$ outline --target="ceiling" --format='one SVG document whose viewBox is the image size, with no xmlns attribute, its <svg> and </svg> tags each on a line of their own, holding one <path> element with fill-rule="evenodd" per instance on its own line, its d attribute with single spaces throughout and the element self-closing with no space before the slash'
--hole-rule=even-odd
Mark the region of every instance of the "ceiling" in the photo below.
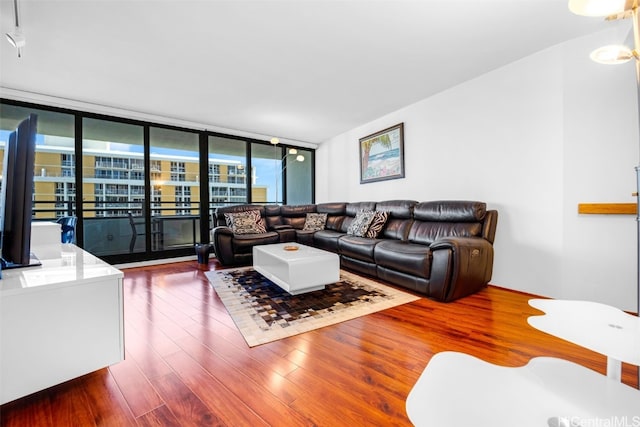
<svg viewBox="0 0 640 427">
<path fill-rule="evenodd" d="M 0 41 L 0 95 L 20 93 L 49 96 L 92 105 L 127 110 L 132 118 L 139 114 L 155 115 L 168 123 L 187 122 L 206 129 L 244 132 L 315 144 L 504 65 L 561 42 L 606 28 L 602 19 L 575 16 L 567 10 L 567 0 L 415 0 L 411 1 L 331 0 L 126 0 L 19 0 L 20 24 L 27 41 L 20 59 L 15 50 L 3 37 Z M 0 0 L 1 33 L 13 31 L 13 0 Z"/>
</svg>

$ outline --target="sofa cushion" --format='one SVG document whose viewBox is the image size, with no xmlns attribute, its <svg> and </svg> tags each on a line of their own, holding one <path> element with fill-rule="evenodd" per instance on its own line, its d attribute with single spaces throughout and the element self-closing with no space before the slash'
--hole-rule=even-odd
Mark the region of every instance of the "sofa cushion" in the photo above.
<svg viewBox="0 0 640 427">
<path fill-rule="evenodd" d="M 306 219 L 307 213 L 316 213 L 316 206 L 311 204 L 306 205 L 282 205 L 280 213 L 282 217 L 282 223 L 290 226 L 296 229 L 303 229 Z"/>
<path fill-rule="evenodd" d="M 385 225 L 387 221 L 389 216 L 389 212 L 383 211 L 375 211 L 374 215 L 365 235 L 365 237 L 370 238 L 377 238 L 381 232 Z"/>
<path fill-rule="evenodd" d="M 274 230 L 279 236 L 279 242 L 281 243 L 288 242 L 292 242 L 296 241 L 297 231 L 300 231 L 295 229 L 290 226 L 280 226 Z"/>
<path fill-rule="evenodd" d="M 389 212 L 388 218 L 379 238 L 402 240 L 406 240 L 411 224 L 413 221 L 413 209 L 417 202 L 412 200 L 390 200 L 376 203 L 376 210 L 379 211 Z"/>
<path fill-rule="evenodd" d="M 278 232 L 273 231 L 269 231 L 264 233 L 250 234 L 235 234 L 232 242 L 233 252 L 236 254 L 251 254 L 254 246 L 259 245 L 272 244 L 279 243 L 280 239 Z"/>
<path fill-rule="evenodd" d="M 316 206 L 318 213 L 327 213 L 327 221 L 325 225 L 325 229 L 336 230 L 336 231 L 340 230 L 344 219 L 346 207 L 346 203 L 342 202 L 335 202 L 333 203 L 321 203 Z"/>
<path fill-rule="evenodd" d="M 280 213 L 280 205 L 265 205 L 263 209 L 264 209 L 264 219 L 266 226 L 267 230 L 275 230 L 284 225 L 282 221 L 282 217 Z"/>
<path fill-rule="evenodd" d="M 304 226 L 303 225 L 303 230 L 307 231 L 311 231 L 324 230 L 327 218 L 327 213 L 307 213 Z"/>
<path fill-rule="evenodd" d="M 239 205 L 223 206 L 217 207 L 213 216 L 213 225 L 214 227 L 227 225 L 225 214 L 228 213 L 236 213 L 249 211 L 254 210 L 260 211 L 261 216 L 265 217 L 265 206 L 259 205 L 248 204 L 246 205 Z"/>
<path fill-rule="evenodd" d="M 370 263 L 374 263 L 374 248 L 381 240 L 349 235 L 345 235 L 338 240 L 339 254 L 343 256 L 364 261 Z"/>
<path fill-rule="evenodd" d="M 482 225 L 479 223 L 447 223 L 433 222 L 415 221 L 410 229 L 408 240 L 412 242 L 424 245 L 429 245 L 436 241 L 446 237 L 480 237 L 482 230 Z"/>
<path fill-rule="evenodd" d="M 298 243 L 309 246 L 314 246 L 314 234 L 318 231 L 314 230 L 300 230 L 294 229 L 295 235 L 295 241 Z"/>
<path fill-rule="evenodd" d="M 346 204 L 345 209 L 345 214 L 341 226 L 340 231 L 346 233 L 354 220 L 357 214 L 362 211 L 376 211 L 376 202 L 354 202 Z"/>
<path fill-rule="evenodd" d="M 258 210 L 253 210 L 249 211 L 236 213 L 226 213 L 224 214 L 228 227 L 231 228 L 234 234 L 251 234 L 266 233 L 266 229 L 265 224 Z"/>
<path fill-rule="evenodd" d="M 374 216 L 376 212 L 372 211 L 366 211 L 364 210 L 357 213 L 354 219 L 349 226 L 347 230 L 347 234 L 350 235 L 362 237 L 365 235 Z"/>
<path fill-rule="evenodd" d="M 486 214 L 486 204 L 482 202 L 452 200 L 450 201 L 434 201 L 418 203 L 414 208 L 414 216 L 415 220 L 437 222 L 479 222 L 483 220 Z"/>
<path fill-rule="evenodd" d="M 342 232 L 333 230 L 325 229 L 323 230 L 315 231 L 313 235 L 313 246 L 336 253 L 338 253 L 338 240 L 342 237 L 347 235 Z"/>
<path fill-rule="evenodd" d="M 428 245 L 446 236 L 461 237 L 482 237 L 483 221 L 486 215 L 486 204 L 482 202 L 466 201 L 438 201 L 436 202 L 423 202 L 416 205 L 414 209 L 414 222 L 409 232 L 408 240 L 419 244 Z"/>
<path fill-rule="evenodd" d="M 429 278 L 431 265 L 431 252 L 428 246 L 410 243 L 406 241 L 392 240 L 382 240 L 375 246 L 374 253 L 374 261 L 379 266 L 422 278 Z"/>
</svg>

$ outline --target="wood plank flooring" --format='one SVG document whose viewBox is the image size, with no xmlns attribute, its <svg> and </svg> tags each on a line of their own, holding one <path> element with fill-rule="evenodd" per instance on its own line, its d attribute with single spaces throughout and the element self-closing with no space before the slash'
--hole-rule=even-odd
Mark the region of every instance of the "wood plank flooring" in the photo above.
<svg viewBox="0 0 640 427">
<path fill-rule="evenodd" d="M 446 304 L 425 299 L 304 334 L 253 348 L 248 347 L 201 271 L 194 261 L 125 270 L 124 284 L 126 361 L 7 404 L 0 407 L 0 425 L 4 427 L 23 426 L 325 426 L 411 426 L 405 411 L 405 400 L 411 388 L 431 357 L 437 352 L 449 350 L 465 352 L 503 366 L 520 366 L 535 356 L 556 356 L 576 362 L 602 373 L 607 369 L 605 357 L 533 329 L 526 322 L 528 315 L 541 314 L 526 303 L 533 296 L 491 286 L 472 296 Z M 637 368 L 623 364 L 623 382 L 637 388 Z M 219 268 L 214 259 L 208 268 Z"/>
</svg>

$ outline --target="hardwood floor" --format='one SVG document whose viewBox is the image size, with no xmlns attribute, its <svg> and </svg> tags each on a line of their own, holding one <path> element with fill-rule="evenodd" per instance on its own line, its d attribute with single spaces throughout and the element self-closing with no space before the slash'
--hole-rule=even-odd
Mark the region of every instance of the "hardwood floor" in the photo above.
<svg viewBox="0 0 640 427">
<path fill-rule="evenodd" d="M 405 413 L 405 400 L 410 390 L 432 355 L 445 350 L 462 351 L 503 366 L 519 366 L 536 356 L 555 356 L 577 362 L 604 374 L 606 367 L 605 357 L 533 329 L 526 322 L 527 316 L 541 313 L 527 305 L 530 295 L 490 286 L 479 293 L 452 303 L 444 304 L 425 299 L 304 334 L 253 348 L 248 347 L 201 271 L 194 261 L 125 270 L 124 284 L 126 360 L 122 362 L 0 407 L 0 423 L 3 427 L 22 426 L 286 426 L 362 426 L 411 425 Z M 622 381 L 637 388 L 637 368 L 624 364 Z M 217 268 L 214 259 L 209 268 Z"/>
</svg>

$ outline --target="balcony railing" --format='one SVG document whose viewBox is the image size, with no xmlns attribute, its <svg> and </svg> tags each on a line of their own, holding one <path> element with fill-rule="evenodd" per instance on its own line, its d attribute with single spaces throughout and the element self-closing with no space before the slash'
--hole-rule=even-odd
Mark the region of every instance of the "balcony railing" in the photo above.
<svg viewBox="0 0 640 427">
<path fill-rule="evenodd" d="M 169 203 L 155 202 L 150 217 L 153 238 L 148 249 L 144 235 L 146 218 L 143 214 L 143 202 L 104 202 L 92 200 L 84 202 L 84 216 L 82 222 L 84 240 L 78 243 L 86 250 L 99 257 L 125 255 L 133 253 L 147 253 L 169 252 L 177 249 L 192 248 L 196 243 L 200 243 L 200 208 L 198 203 Z M 34 205 L 34 221 L 55 221 L 58 217 L 76 215 L 74 206 L 69 202 L 35 200 Z M 135 220 L 135 227 L 131 224 L 129 212 Z M 134 233 L 143 233 L 134 238 Z"/>
</svg>

